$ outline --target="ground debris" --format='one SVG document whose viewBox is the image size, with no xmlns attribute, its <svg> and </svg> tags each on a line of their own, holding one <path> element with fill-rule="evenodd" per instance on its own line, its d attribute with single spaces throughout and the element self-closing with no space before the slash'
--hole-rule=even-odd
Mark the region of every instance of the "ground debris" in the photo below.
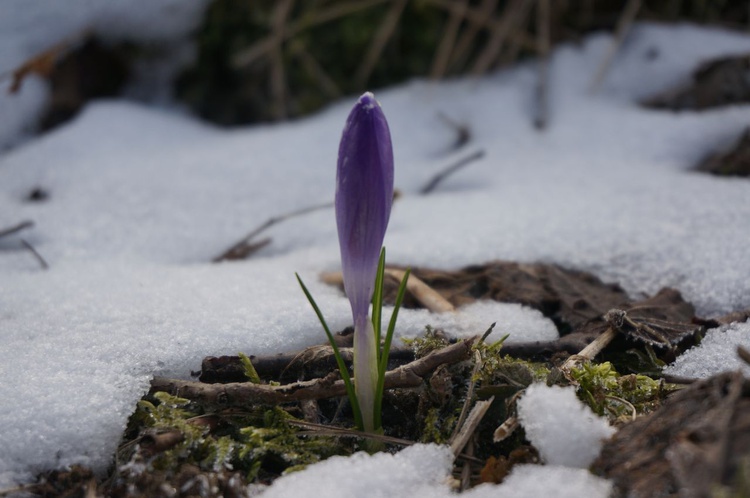
<svg viewBox="0 0 750 498">
<path fill-rule="evenodd" d="M 722 488 L 734 486 L 740 480 L 750 452 L 750 384 L 738 371 L 719 375 L 696 383 L 671 397 L 660 409 L 625 426 L 607 442 L 593 467 L 594 471 L 614 481 L 621 496 L 638 497 L 705 497 Z"/>
<path fill-rule="evenodd" d="M 710 108 L 734 104 L 750 102 L 750 82 L 747 77 L 747 72 L 750 67 L 750 55 L 744 55 L 714 59 L 703 63 L 694 72 L 690 82 L 668 90 L 645 100 L 641 104 L 646 107 L 676 111 L 687 110 L 702 110 Z"/>
<path fill-rule="evenodd" d="M 705 172 L 721 176 L 739 176 L 746 177 L 750 176 L 750 128 L 746 128 L 743 134 L 734 146 L 728 151 L 722 151 L 711 155 L 703 160 L 695 169 L 701 172 Z"/>
<path fill-rule="evenodd" d="M 686 347 L 692 345 L 692 339 L 703 330 L 703 326 L 694 322 L 694 307 L 683 299 L 679 291 L 665 287 L 652 297 L 636 302 L 622 308 L 613 308 L 602 315 L 591 320 L 571 335 L 580 335 L 587 338 L 597 337 L 610 327 L 614 328 L 629 343 L 664 348 L 672 352 L 678 346 Z"/>
<path fill-rule="evenodd" d="M 411 272 L 457 307 L 482 299 L 492 299 L 496 301 L 522 304 L 536 309 L 563 327 L 563 332 L 577 328 L 591 319 L 602 315 L 610 309 L 628 302 L 628 297 L 624 290 L 617 285 L 604 283 L 592 274 L 581 271 L 566 269 L 555 265 L 540 263 L 527 264 L 505 261 L 495 261 L 486 264 L 471 266 L 455 271 L 436 270 L 425 268 L 413 268 Z M 384 296 L 385 302 L 392 303 L 397 289 L 396 283 L 387 281 Z M 419 307 L 418 302 L 407 294 L 404 300 L 404 307 L 411 308 Z"/>
</svg>

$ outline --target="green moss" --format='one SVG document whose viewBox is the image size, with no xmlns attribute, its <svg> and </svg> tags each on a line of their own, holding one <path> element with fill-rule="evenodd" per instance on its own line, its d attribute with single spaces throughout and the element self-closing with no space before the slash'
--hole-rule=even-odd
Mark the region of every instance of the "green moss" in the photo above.
<svg viewBox="0 0 750 498">
<path fill-rule="evenodd" d="M 571 370 L 571 376 L 579 385 L 578 395 L 585 402 L 599 415 L 607 415 L 614 418 L 625 416 L 632 416 L 633 409 L 640 414 L 649 412 L 659 406 L 665 394 L 665 390 L 662 383 L 647 376 L 634 374 L 620 375 L 610 362 L 596 363 L 587 362 L 578 367 Z"/>
<path fill-rule="evenodd" d="M 143 400 L 139 402 L 137 411 L 130 423 L 137 425 L 141 434 L 147 434 L 178 430 L 182 435 L 182 440 L 172 447 L 153 456 L 146 456 L 147 466 L 153 470 L 171 472 L 185 464 L 195 465 L 204 471 L 217 472 L 228 469 L 244 472 L 250 481 L 262 474 L 267 475 L 280 475 L 291 469 L 299 469 L 335 454 L 349 454 L 349 449 L 332 437 L 303 437 L 298 434 L 299 430 L 288 423 L 292 417 L 280 407 L 253 409 L 246 413 L 223 417 L 202 414 L 186 400 L 161 392 L 155 394 L 153 401 Z M 142 461 L 145 455 L 135 450 L 130 459 Z M 210 419 L 211 423 L 201 423 Z"/>
<path fill-rule="evenodd" d="M 425 328 L 425 335 L 412 339 L 402 339 L 403 343 L 412 348 L 417 359 L 421 358 L 432 352 L 443 348 L 449 345 L 449 341 L 439 332 L 428 325 Z"/>
<path fill-rule="evenodd" d="M 424 421 L 422 434 L 419 442 L 427 443 L 446 444 L 453 432 L 458 416 L 454 414 L 447 417 L 443 417 L 441 409 L 437 407 L 433 407 L 428 410 Z"/>
<path fill-rule="evenodd" d="M 474 349 L 480 353 L 482 363 L 482 367 L 478 372 L 473 380 L 480 382 L 480 385 L 496 385 L 501 384 L 524 388 L 534 382 L 540 382 L 545 380 L 549 374 L 549 369 L 544 363 L 537 363 L 515 358 L 502 354 L 502 344 L 505 338 L 490 345 L 483 342 L 475 345 Z"/>
</svg>

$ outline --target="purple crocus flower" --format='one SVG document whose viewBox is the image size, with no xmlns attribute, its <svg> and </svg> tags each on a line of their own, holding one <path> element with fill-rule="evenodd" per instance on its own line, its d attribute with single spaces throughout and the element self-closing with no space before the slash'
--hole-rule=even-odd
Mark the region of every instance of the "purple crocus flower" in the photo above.
<svg viewBox="0 0 750 498">
<path fill-rule="evenodd" d="M 344 287 L 351 304 L 355 331 L 354 336 L 354 376 L 355 390 L 362 414 L 364 429 L 370 431 L 374 430 L 373 423 L 374 400 L 377 381 L 377 347 L 374 330 L 368 312 L 373 292 L 379 258 L 386 229 L 389 219 L 393 196 L 393 152 L 388 124 L 378 102 L 371 93 L 367 92 L 361 96 L 348 117 L 341 139 L 338 158 L 335 203 L 337 226 L 340 246 Z"/>
</svg>

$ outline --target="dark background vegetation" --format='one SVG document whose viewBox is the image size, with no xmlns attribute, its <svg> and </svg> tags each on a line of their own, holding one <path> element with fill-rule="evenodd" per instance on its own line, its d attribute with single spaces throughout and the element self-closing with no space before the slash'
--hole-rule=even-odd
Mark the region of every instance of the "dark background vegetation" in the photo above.
<svg viewBox="0 0 750 498">
<path fill-rule="evenodd" d="M 193 36 L 196 53 L 193 62 L 178 72 L 172 88 L 175 97 L 201 118 L 223 126 L 282 120 L 305 115 L 342 96 L 374 90 L 414 78 L 440 79 L 464 75 L 479 75 L 530 57 L 544 58 L 558 42 L 576 42 L 593 31 L 616 32 L 616 39 L 623 39 L 634 21 L 691 22 L 747 31 L 750 27 L 750 3 L 744 0 L 316 0 L 212 0 Z M 52 90 L 50 105 L 38 128 L 47 130 L 75 116 L 89 99 L 120 96 L 131 77 L 133 65 L 158 53 L 160 48 L 129 43 L 115 45 L 88 31 L 49 48 L 6 76 L 13 77 L 10 92 L 17 91 L 26 75 L 34 73 L 49 79 Z"/>
<path fill-rule="evenodd" d="M 413 77 L 442 78 L 466 74 L 477 75 L 527 57 L 546 54 L 556 43 L 577 40 L 594 30 L 612 31 L 628 19 L 715 24 L 741 30 L 748 30 L 750 5 L 745 1 L 717 0 L 650 0 L 644 1 L 584 0 L 373 0 L 214 0 L 209 7 L 196 37 L 199 49 L 195 63 L 181 74 L 176 85 L 176 94 L 203 118 L 224 125 L 283 119 L 312 112 L 335 98 L 401 82 Z"/>
</svg>

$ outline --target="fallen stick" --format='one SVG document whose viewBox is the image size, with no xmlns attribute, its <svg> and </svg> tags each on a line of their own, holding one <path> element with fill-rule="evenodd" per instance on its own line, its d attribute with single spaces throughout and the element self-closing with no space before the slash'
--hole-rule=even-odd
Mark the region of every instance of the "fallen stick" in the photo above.
<svg viewBox="0 0 750 498">
<path fill-rule="evenodd" d="M 455 307 L 441 295 L 420 279 L 411 273 L 407 282 L 407 291 L 421 304 L 430 311 L 438 313 L 451 311 L 455 311 Z M 340 285 L 344 282 L 341 272 L 326 272 L 320 275 L 322 281 L 330 285 Z M 406 273 L 402 270 L 394 268 L 385 268 L 385 274 L 395 279 L 400 282 Z"/>
<path fill-rule="evenodd" d="M 232 407 L 242 407 L 255 404 L 276 404 L 315 399 L 323 399 L 343 396 L 347 393 L 343 380 L 335 380 L 335 372 L 329 376 L 309 381 L 297 382 L 278 386 L 248 383 L 206 384 L 198 382 L 156 377 L 151 382 L 151 393 L 162 391 L 191 400 L 210 410 Z M 439 366 L 445 364 L 452 364 L 465 359 L 470 352 L 476 338 L 470 338 L 436 351 L 424 357 L 390 371 L 385 374 L 385 389 L 417 387 L 422 384 L 424 376 Z"/>
</svg>

